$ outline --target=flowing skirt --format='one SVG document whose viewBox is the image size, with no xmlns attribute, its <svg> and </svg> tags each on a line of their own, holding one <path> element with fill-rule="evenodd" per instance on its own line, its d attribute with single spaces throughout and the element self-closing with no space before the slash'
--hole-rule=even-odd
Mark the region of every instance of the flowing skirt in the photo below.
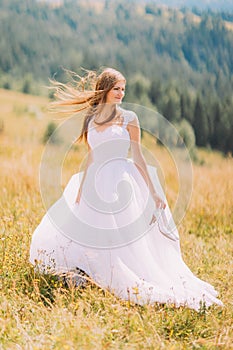
<svg viewBox="0 0 233 350">
<path fill-rule="evenodd" d="M 75 173 L 68 183 L 61 197 L 47 212 L 33 234 L 30 251 L 30 262 L 38 267 L 43 272 L 64 273 L 78 268 L 84 271 L 100 286 L 107 289 L 123 300 L 130 300 L 142 305 L 148 303 L 165 303 L 172 304 L 177 307 L 184 306 L 198 310 L 203 303 L 207 307 L 213 304 L 223 305 L 217 297 L 217 293 L 212 285 L 196 277 L 183 261 L 180 250 L 179 240 L 172 240 L 162 233 L 158 221 L 151 225 L 149 224 L 154 210 L 154 204 L 142 175 L 131 160 L 118 160 L 99 169 L 97 174 L 96 169 L 90 167 L 85 178 L 80 204 L 74 204 L 82 178 L 83 172 Z M 164 194 L 154 167 L 148 165 L 148 170 L 157 193 L 166 201 Z M 166 218 L 173 228 L 173 232 L 177 238 L 178 234 L 168 204 L 165 210 Z"/>
</svg>

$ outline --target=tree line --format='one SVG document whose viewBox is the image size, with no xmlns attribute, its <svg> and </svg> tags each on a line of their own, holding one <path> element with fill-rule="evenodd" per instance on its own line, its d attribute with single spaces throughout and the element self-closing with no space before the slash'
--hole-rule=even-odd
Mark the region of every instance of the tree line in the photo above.
<svg viewBox="0 0 233 350">
<path fill-rule="evenodd" d="M 65 0 L 63 5 L 57 6 L 36 1 L 0 0 L 0 28 L 1 32 L 0 43 L 0 87 L 21 90 L 26 93 L 43 93 L 50 77 L 65 81 L 66 77 L 62 67 L 81 73 L 80 67 L 97 70 L 100 66 L 112 66 L 123 72 L 127 78 L 126 101 L 142 104 L 149 107 L 155 108 L 169 120 L 178 124 L 185 120 L 194 131 L 197 146 L 209 146 L 225 152 L 233 152 L 233 108 L 232 90 L 233 86 L 233 31 L 227 29 L 225 19 L 233 21 L 230 14 L 205 11 L 194 13 L 187 9 L 178 10 L 160 7 L 152 2 L 141 3 L 133 0 L 126 2 L 122 0 L 114 1 L 94 1 L 92 6 L 82 1 Z"/>
</svg>

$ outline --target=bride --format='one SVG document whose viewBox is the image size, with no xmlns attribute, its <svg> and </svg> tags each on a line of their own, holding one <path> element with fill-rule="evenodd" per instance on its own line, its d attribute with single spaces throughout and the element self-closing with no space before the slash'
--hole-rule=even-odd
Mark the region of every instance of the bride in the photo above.
<svg viewBox="0 0 233 350">
<path fill-rule="evenodd" d="M 54 82 L 57 100 L 54 104 L 62 108 L 71 107 L 73 112 L 86 111 L 81 134 L 77 141 L 85 141 L 89 147 L 85 170 L 73 175 L 59 200 L 51 206 L 34 232 L 32 238 L 30 252 L 30 262 L 42 272 L 51 271 L 58 274 L 82 271 L 103 288 L 107 289 L 120 298 L 140 304 L 151 303 L 167 303 L 177 307 L 184 306 L 198 310 L 202 305 L 209 306 L 214 303 L 222 305 L 213 286 L 196 277 L 185 264 L 181 255 L 177 229 L 169 230 L 168 221 L 171 213 L 158 180 L 150 175 L 150 166 L 146 164 L 140 145 L 140 127 L 138 117 L 134 112 L 119 108 L 125 93 L 126 80 L 121 73 L 111 68 L 107 68 L 98 75 L 91 71 L 81 79 L 75 88 L 67 84 Z M 133 159 L 126 158 L 130 147 Z"/>
</svg>

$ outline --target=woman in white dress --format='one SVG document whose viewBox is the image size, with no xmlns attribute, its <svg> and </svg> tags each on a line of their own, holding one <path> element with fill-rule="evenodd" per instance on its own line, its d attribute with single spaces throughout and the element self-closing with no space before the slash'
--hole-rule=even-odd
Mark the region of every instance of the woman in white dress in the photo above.
<svg viewBox="0 0 233 350">
<path fill-rule="evenodd" d="M 73 175 L 66 187 L 62 196 L 47 212 L 33 234 L 30 251 L 30 261 L 42 272 L 51 271 L 57 274 L 70 272 L 79 269 L 83 271 L 100 286 L 109 290 L 121 299 L 130 300 L 139 304 L 152 303 L 165 303 L 180 306 L 185 306 L 198 310 L 203 303 L 208 307 L 214 303 L 222 305 L 213 286 L 197 278 L 184 263 L 180 252 L 179 237 L 176 227 L 171 233 L 166 225 L 171 214 L 158 179 L 150 175 L 150 168 L 146 163 L 140 147 L 140 127 L 137 115 L 133 112 L 120 108 L 120 104 L 124 96 L 126 80 L 121 73 L 108 67 L 99 76 L 89 72 L 86 78 L 82 78 L 76 88 L 55 82 L 57 102 L 57 106 L 71 106 L 75 112 L 86 109 L 82 131 L 78 141 L 85 140 L 88 146 L 88 155 L 85 170 Z M 131 148 L 132 160 L 127 158 L 129 148 Z"/>
</svg>

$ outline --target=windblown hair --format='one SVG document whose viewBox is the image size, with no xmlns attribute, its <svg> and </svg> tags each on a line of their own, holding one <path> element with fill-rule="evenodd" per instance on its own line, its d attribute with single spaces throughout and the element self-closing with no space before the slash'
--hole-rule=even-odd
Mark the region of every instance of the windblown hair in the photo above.
<svg viewBox="0 0 233 350">
<path fill-rule="evenodd" d="M 66 84 L 52 80 L 51 82 L 55 91 L 54 95 L 55 101 L 51 103 L 51 108 L 69 114 L 82 112 L 80 111 L 86 110 L 87 112 L 85 116 L 82 128 L 81 133 L 76 142 L 84 141 L 87 142 L 87 132 L 89 123 L 94 114 L 100 114 L 106 102 L 107 93 L 111 90 L 118 81 L 126 81 L 125 77 L 118 71 L 112 68 L 105 68 L 99 75 L 94 71 L 85 71 L 86 75 L 82 77 L 72 72 L 67 71 L 72 77 L 71 82 Z M 114 111 L 105 121 L 97 124 L 101 125 L 110 121 L 115 117 L 116 109 Z"/>
</svg>

